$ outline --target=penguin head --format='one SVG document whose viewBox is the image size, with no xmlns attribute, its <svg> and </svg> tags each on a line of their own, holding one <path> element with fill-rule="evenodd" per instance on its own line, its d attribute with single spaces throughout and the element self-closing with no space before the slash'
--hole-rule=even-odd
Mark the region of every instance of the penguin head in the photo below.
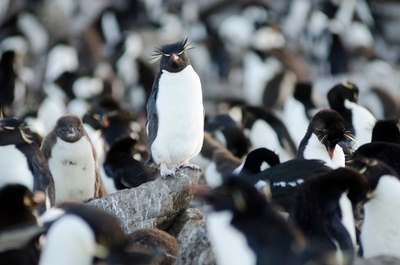
<svg viewBox="0 0 400 265">
<path fill-rule="evenodd" d="M 310 123 L 309 128 L 317 137 L 320 142 L 325 146 L 331 158 L 332 158 L 335 147 L 338 143 L 346 139 L 350 139 L 353 140 L 354 138 L 346 129 L 345 122 L 341 115 L 336 111 L 332 109 L 323 109 L 316 113 L 313 117 Z"/>
<path fill-rule="evenodd" d="M 372 131 L 372 137 L 371 142 L 377 141 L 392 142 L 398 144 L 400 144 L 400 119 L 396 118 L 391 118 L 393 119 L 388 119 L 378 120 L 375 125 Z"/>
<path fill-rule="evenodd" d="M 346 99 L 352 102 L 357 103 L 358 101 L 359 89 L 357 85 L 353 83 L 345 81 L 341 83 L 336 85 L 332 88 L 329 91 L 327 95 L 329 104 L 331 108 L 335 109 L 339 105 L 343 105 Z"/>
<path fill-rule="evenodd" d="M 169 72 L 176 73 L 181 71 L 191 64 L 188 56 L 186 53 L 187 50 L 192 48 L 190 44 L 190 41 L 186 38 L 175 43 L 163 45 L 157 48 L 154 52 L 153 57 L 150 63 L 153 63 L 160 59 L 160 70 Z"/>
<path fill-rule="evenodd" d="M 1 228 L 22 223 L 36 223 L 36 211 L 39 204 L 43 203 L 45 199 L 45 194 L 40 191 L 31 192 L 26 186 L 19 184 L 9 184 L 0 188 L 0 228 Z"/>
<path fill-rule="evenodd" d="M 348 165 L 356 170 L 361 174 L 365 176 L 368 181 L 370 191 L 374 191 L 377 187 L 379 181 L 381 177 L 386 175 L 393 176 L 399 179 L 399 177 L 395 170 L 384 162 L 377 159 L 360 156 L 356 156 Z"/>
<path fill-rule="evenodd" d="M 247 213 L 254 213 L 258 212 L 260 206 L 267 204 L 267 198 L 261 193 L 252 185 L 245 180 L 235 176 L 231 176 L 226 179 L 222 185 L 212 190 L 203 189 L 197 190 L 196 194 L 203 198 L 212 205 L 215 211 L 223 211 L 227 210 L 232 212 L 234 215 L 237 214 L 239 215 Z"/>
<path fill-rule="evenodd" d="M 0 145 L 8 145 L 13 144 L 17 145 L 26 144 L 31 144 L 34 142 L 32 137 L 32 133 L 27 124 L 22 120 L 15 118 L 7 117 L 0 120 Z"/>
<path fill-rule="evenodd" d="M 56 135 L 64 141 L 73 143 L 74 142 L 78 141 L 84 134 L 84 128 L 82 124 L 82 121 L 80 117 L 75 115 L 69 114 L 70 115 L 65 115 L 61 117 L 57 120 L 56 125 L 54 129 Z"/>
</svg>

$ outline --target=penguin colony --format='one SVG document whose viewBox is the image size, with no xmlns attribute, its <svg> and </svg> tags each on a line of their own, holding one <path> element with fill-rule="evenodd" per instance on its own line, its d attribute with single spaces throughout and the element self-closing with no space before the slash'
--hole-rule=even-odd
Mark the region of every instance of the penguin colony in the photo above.
<svg viewBox="0 0 400 265">
<path fill-rule="evenodd" d="M 398 19 L 398 4 L 381 1 L 245 1 L 174 1 L 41 1 L 1 1 L 0 9 L 0 264 L 80 265 L 99 264 L 178 264 L 180 249 L 177 239 L 165 231 L 150 226 L 127 234 L 113 216 L 85 203 L 159 179 L 166 182 L 184 168 L 203 173 L 194 191 L 193 203 L 203 212 L 211 251 L 217 265 L 238 265 L 367 264 L 369 259 L 390 258 L 400 263 L 400 219 L 397 211 L 400 206 L 400 133 L 399 54 L 398 31 L 389 30 Z M 381 14 L 384 9 L 390 20 Z"/>
</svg>

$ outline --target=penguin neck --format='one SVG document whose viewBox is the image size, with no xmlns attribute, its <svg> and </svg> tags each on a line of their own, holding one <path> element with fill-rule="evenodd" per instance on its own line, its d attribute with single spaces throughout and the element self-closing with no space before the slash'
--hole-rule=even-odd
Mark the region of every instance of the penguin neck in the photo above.
<svg viewBox="0 0 400 265">
<path fill-rule="evenodd" d="M 95 253 L 95 237 L 94 233 L 87 223 L 77 216 L 71 215 L 67 215 L 62 217 L 53 224 L 48 231 L 45 245 L 40 258 L 39 265 L 51 265 L 55 264 L 64 265 L 68 265 L 72 264 L 77 265 L 90 265 L 93 261 L 93 256 Z"/>
</svg>

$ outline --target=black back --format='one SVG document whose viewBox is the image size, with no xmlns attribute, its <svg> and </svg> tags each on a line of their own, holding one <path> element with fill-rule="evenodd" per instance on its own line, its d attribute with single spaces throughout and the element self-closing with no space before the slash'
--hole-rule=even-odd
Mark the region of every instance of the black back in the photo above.
<svg viewBox="0 0 400 265">
<path fill-rule="evenodd" d="M 377 142 L 375 141 L 385 142 L 389 142 L 393 143 L 400 144 L 400 121 L 397 117 L 396 119 L 390 119 L 378 120 L 375 125 L 372 131 L 372 137 L 371 142 Z"/>
<path fill-rule="evenodd" d="M 354 257 L 354 247 L 350 236 L 347 230 L 341 222 L 342 214 L 339 202 L 340 197 L 347 191 L 350 200 L 354 206 L 365 199 L 368 189 L 368 184 L 366 179 L 355 170 L 348 168 L 340 168 L 307 180 L 296 190 L 292 208 L 290 212 L 290 220 L 299 226 L 313 244 L 324 246 L 324 248 L 336 251 L 336 246 L 331 239 L 336 240 L 343 252 L 349 256 L 352 261 Z"/>
</svg>

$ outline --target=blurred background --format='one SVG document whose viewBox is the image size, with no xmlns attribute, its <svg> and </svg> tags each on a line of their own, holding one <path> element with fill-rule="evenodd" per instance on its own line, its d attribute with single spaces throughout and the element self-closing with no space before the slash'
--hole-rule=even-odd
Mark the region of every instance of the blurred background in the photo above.
<svg viewBox="0 0 400 265">
<path fill-rule="evenodd" d="M 0 0 L 0 102 L 3 114 L 48 121 L 48 125 L 31 122 L 33 129 L 44 135 L 48 132 L 56 118 L 66 113 L 74 113 L 83 116 L 94 99 L 110 95 L 123 106 L 144 119 L 146 102 L 159 63 L 149 64 L 153 50 L 160 45 L 174 42 L 183 38 L 189 38 L 194 48 L 188 51 L 192 64 L 202 80 L 206 115 L 212 115 L 222 112 L 237 104 L 260 105 L 280 111 L 297 83 L 307 83 L 312 87 L 314 100 L 320 108 L 327 105 L 326 92 L 336 83 L 345 80 L 356 83 L 360 90 L 359 102 L 371 110 L 377 118 L 398 117 L 400 90 L 399 62 L 400 58 L 400 1 L 378 0 L 288 0 L 276 1 L 170 0 L 135 0 Z M 385 108 L 378 106 L 377 101 L 384 102 Z"/>
</svg>

